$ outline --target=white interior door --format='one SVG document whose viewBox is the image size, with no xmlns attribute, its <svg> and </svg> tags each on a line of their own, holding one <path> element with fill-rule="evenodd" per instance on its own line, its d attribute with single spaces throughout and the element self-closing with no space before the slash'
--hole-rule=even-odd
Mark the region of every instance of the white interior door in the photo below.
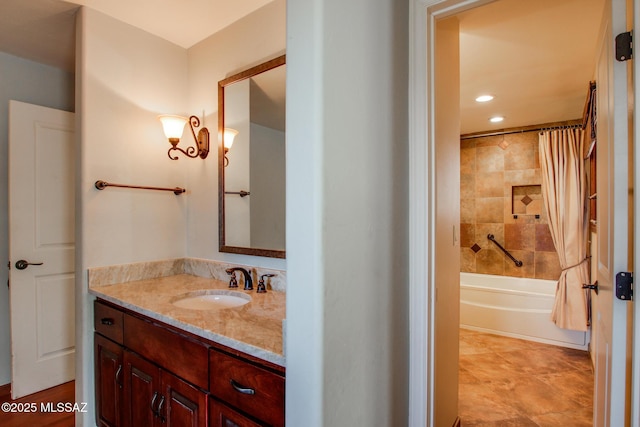
<svg viewBox="0 0 640 427">
<path fill-rule="evenodd" d="M 10 304 L 12 369 L 12 398 L 17 398 L 75 379 L 75 330 L 74 273 L 75 207 L 74 198 L 75 178 L 74 117 L 72 113 L 18 102 L 10 100 L 9 111 L 9 216 Z M 20 260 L 30 263 L 39 265 L 21 265 Z"/>
<path fill-rule="evenodd" d="M 627 108 L 627 64 L 616 62 L 613 50 L 613 41 L 615 34 L 625 31 L 625 0 L 608 0 L 606 4 L 599 47 L 596 81 L 598 86 L 597 103 L 597 169 L 598 173 L 597 194 L 598 245 L 597 250 L 597 277 L 599 288 L 598 294 L 592 293 L 593 308 L 592 317 L 593 337 L 592 346 L 595 356 L 594 427 L 608 426 L 615 427 L 627 425 L 625 411 L 630 402 L 627 397 L 629 372 L 627 368 L 627 332 L 629 327 L 627 314 L 629 302 L 618 300 L 615 296 L 615 277 L 617 273 L 628 269 L 629 220 L 628 213 L 629 186 Z"/>
</svg>

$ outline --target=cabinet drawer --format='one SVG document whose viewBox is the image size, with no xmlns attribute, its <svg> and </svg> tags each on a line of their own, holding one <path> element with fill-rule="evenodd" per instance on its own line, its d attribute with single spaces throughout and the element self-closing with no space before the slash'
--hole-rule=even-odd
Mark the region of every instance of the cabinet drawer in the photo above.
<svg viewBox="0 0 640 427">
<path fill-rule="evenodd" d="M 94 328 L 96 332 L 120 344 L 123 344 L 123 312 L 96 300 L 94 303 Z"/>
<path fill-rule="evenodd" d="M 210 360 L 210 390 L 212 394 L 225 401 L 231 405 L 273 426 L 284 426 L 284 413 L 285 381 L 284 377 L 234 357 L 212 349 L 209 354 Z"/>
<path fill-rule="evenodd" d="M 124 319 L 124 346 L 130 349 L 194 385 L 204 390 L 208 389 L 208 347 L 159 325 L 125 314 Z"/>
<path fill-rule="evenodd" d="M 214 399 L 210 397 L 209 414 L 209 427 L 261 427 L 261 425 L 231 409 Z"/>
</svg>

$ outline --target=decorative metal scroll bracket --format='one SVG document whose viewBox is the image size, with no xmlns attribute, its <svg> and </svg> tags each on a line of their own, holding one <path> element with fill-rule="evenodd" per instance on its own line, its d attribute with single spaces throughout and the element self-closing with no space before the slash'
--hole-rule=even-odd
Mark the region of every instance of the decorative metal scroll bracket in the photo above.
<svg viewBox="0 0 640 427">
<path fill-rule="evenodd" d="M 110 186 L 113 187 L 140 189 L 154 190 L 163 191 L 170 191 L 177 195 L 179 195 L 187 191 L 186 189 L 178 187 L 172 188 L 161 187 L 145 186 L 140 186 L 128 185 L 111 183 L 99 180 L 94 183 L 96 189 L 100 190 L 104 190 L 105 188 Z"/>
<path fill-rule="evenodd" d="M 500 249 L 513 261 L 516 267 L 522 267 L 523 263 L 522 261 L 518 260 L 514 257 L 501 245 L 496 241 L 494 235 L 492 234 L 488 234 L 487 238 L 491 241 Z"/>
</svg>

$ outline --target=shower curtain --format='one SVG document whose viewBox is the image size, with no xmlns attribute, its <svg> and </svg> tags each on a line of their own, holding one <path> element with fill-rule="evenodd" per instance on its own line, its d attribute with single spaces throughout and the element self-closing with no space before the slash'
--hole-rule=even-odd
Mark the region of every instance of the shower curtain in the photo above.
<svg viewBox="0 0 640 427">
<path fill-rule="evenodd" d="M 555 324 L 561 328 L 582 331 L 586 331 L 588 327 L 587 291 L 582 289 L 583 284 L 589 283 L 587 256 L 588 222 L 587 205 L 587 182 L 583 159 L 584 131 L 580 129 L 561 129 L 541 132 L 539 136 L 539 149 L 542 179 L 542 191 L 552 237 L 559 259 L 562 270 L 556 289 L 555 301 L 551 316 Z"/>
</svg>

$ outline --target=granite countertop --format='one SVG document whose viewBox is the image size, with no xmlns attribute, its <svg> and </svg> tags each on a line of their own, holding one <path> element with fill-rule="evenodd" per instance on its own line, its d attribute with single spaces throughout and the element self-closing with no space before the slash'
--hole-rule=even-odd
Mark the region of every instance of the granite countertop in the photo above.
<svg viewBox="0 0 640 427">
<path fill-rule="evenodd" d="M 251 295 L 251 302 L 238 307 L 210 310 L 196 310 L 176 307 L 171 302 L 183 294 L 194 291 L 214 289 L 229 291 L 228 282 L 186 274 L 178 274 L 170 276 L 109 285 L 90 286 L 89 292 L 97 297 L 133 311 L 250 355 L 284 367 L 285 361 L 283 346 L 283 320 L 285 316 L 285 293 L 270 290 L 266 293 L 256 293 L 255 286 L 253 291 L 243 291 L 241 286 L 232 291 Z"/>
</svg>

